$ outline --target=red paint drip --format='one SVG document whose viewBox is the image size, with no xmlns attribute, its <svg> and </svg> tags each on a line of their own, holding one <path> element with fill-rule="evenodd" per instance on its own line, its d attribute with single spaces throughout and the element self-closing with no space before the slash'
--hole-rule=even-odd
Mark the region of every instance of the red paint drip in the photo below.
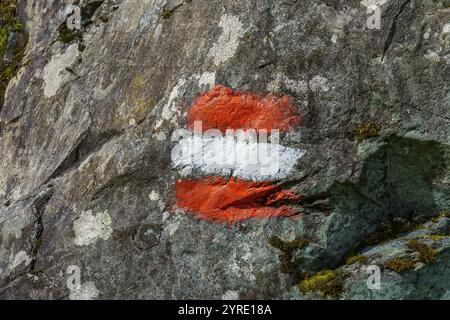
<svg viewBox="0 0 450 320">
<path fill-rule="evenodd" d="M 289 97 L 287 96 L 278 97 L 274 95 L 267 95 L 263 96 L 247 93 L 234 92 L 230 89 L 223 86 L 217 85 L 209 91 L 198 98 L 189 111 L 188 116 L 188 123 L 190 128 L 194 130 L 194 121 L 202 121 L 202 130 L 217 129 L 224 133 L 228 129 L 253 129 L 258 130 L 265 129 L 269 131 L 275 129 L 285 132 L 300 124 L 300 118 Z"/>
<path fill-rule="evenodd" d="M 181 180 L 176 183 L 175 187 L 178 207 L 184 209 L 198 218 L 204 220 L 232 224 L 236 222 L 254 218 L 267 218 L 292 216 L 294 212 L 290 207 L 283 205 L 276 207 L 272 205 L 301 199 L 291 191 L 279 190 L 279 186 L 275 186 L 270 182 L 253 182 L 236 179 L 226 180 L 219 177 L 211 177 L 203 180 Z"/>
</svg>

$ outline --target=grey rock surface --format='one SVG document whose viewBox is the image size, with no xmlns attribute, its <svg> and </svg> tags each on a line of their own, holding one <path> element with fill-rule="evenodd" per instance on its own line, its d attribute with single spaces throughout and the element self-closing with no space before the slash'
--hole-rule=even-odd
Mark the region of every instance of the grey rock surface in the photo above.
<svg viewBox="0 0 450 320">
<path fill-rule="evenodd" d="M 450 299 L 449 223 L 445 213 L 450 209 L 450 9 L 448 1 L 420 0 L 391 0 L 382 6 L 380 30 L 367 28 L 368 9 L 356 0 L 190 0 L 122 0 L 84 1 L 82 30 L 74 34 L 63 28 L 71 11 L 64 1 L 17 0 L 17 14 L 27 32 L 28 40 L 21 66 L 8 85 L 0 115 L 0 299 L 307 299 L 326 298 L 318 292 L 302 292 L 296 284 L 322 270 L 345 271 L 346 277 L 337 299 Z M 173 183 L 181 176 L 171 165 L 172 132 L 187 125 L 185 113 L 196 97 L 218 83 L 236 90 L 290 95 L 302 117 L 302 124 L 295 134 L 283 138 L 286 145 L 303 148 L 306 153 L 287 182 L 303 198 L 293 206 L 302 212 L 302 219 L 251 220 L 230 226 L 200 221 L 174 207 Z M 406 256 L 419 259 L 416 252 L 406 246 L 406 239 L 417 238 L 435 251 L 437 259 L 430 263 L 417 262 L 414 268 L 400 273 L 385 268 L 391 259 Z M 345 258 L 357 252 L 382 269 L 382 290 L 367 289 L 367 265 L 360 263 L 345 265 Z M 286 242 L 306 237 L 310 242 L 306 247 L 294 249 L 289 255 L 269 243 L 276 238 Z M 81 285 L 78 289 L 67 285 L 72 265 L 80 269 Z M 375 234 L 378 242 L 367 243 Z M 282 272 L 283 263 L 289 267 L 287 273 Z"/>
</svg>

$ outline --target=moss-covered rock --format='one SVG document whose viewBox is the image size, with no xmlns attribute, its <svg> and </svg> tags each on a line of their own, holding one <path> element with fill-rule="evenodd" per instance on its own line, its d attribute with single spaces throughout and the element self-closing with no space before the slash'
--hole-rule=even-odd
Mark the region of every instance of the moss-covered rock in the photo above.
<svg viewBox="0 0 450 320">
<path fill-rule="evenodd" d="M 412 269 L 415 267 L 416 261 L 412 259 L 406 258 L 396 258 L 398 259 L 393 259 L 388 262 L 386 266 L 389 269 L 398 273 L 401 273 Z"/>
<path fill-rule="evenodd" d="M 345 278 L 343 273 L 339 271 L 327 270 L 323 270 L 303 280 L 299 284 L 299 288 L 302 293 L 310 293 L 319 292 L 326 296 L 329 296 L 335 298 L 341 294 L 343 290 L 343 283 Z"/>
<path fill-rule="evenodd" d="M 26 52 L 34 61 L 20 72 L 20 81 L 10 81 L 7 102 L 0 113 L 0 277 L 0 299 L 68 298 L 65 271 L 68 265 L 78 265 L 101 299 L 218 299 L 230 297 L 245 299 L 279 299 L 292 290 L 295 298 L 329 297 L 373 299 L 440 298 L 449 297 L 449 246 L 447 218 L 427 223 L 438 212 L 450 209 L 448 99 L 449 83 L 447 22 L 450 11 L 431 1 L 401 8 L 404 1 L 390 1 L 383 6 L 382 31 L 365 29 L 364 7 L 360 1 L 298 1 L 222 0 L 120 1 L 83 1 L 81 32 L 83 41 L 63 26 L 68 1 L 45 1 L 18 1 L 18 14 L 33 37 Z M 177 208 L 175 184 L 178 179 L 202 179 L 206 175 L 173 168 L 171 134 L 189 126 L 189 108 L 215 84 L 225 85 L 240 93 L 266 97 L 267 93 L 289 99 L 301 115 L 301 124 L 280 136 L 280 145 L 305 150 L 305 156 L 293 166 L 292 175 L 273 184 L 306 195 L 299 202 L 283 204 L 292 208 L 295 216 L 245 220 L 227 228 Z M 74 221 L 89 209 L 94 213 L 109 212 L 113 235 L 86 247 L 74 243 Z M 416 250 L 405 246 L 410 239 L 416 239 L 438 251 L 435 263 L 422 263 Z M 55 190 L 41 211 L 42 223 L 35 222 L 37 192 L 48 183 Z M 13 25 L 1 32 L 3 48 L 7 51 L 23 31 Z M 368 289 L 368 270 L 376 270 L 381 267 L 381 290 Z M 406 262 L 387 265 L 394 258 L 418 260 L 413 269 L 405 270 Z M 5 70 L 8 79 L 18 72 L 14 63 Z M 182 4 L 172 15 L 162 10 Z M 45 88 L 57 89 L 54 95 L 45 95 Z M 42 236 L 35 241 L 39 225 L 43 226 Z M 392 21 L 396 22 L 395 32 L 388 36 Z M 301 237 L 307 237 L 313 241 L 305 247 Z M 254 200 L 256 208 L 268 199 Z M 345 259 L 352 251 L 361 256 Z M 370 246 L 364 242 L 374 233 Z M 35 273 L 29 278 L 30 262 Z M 239 208 L 253 210 L 239 202 Z M 255 119 L 260 124 L 268 119 Z"/>
<path fill-rule="evenodd" d="M 281 240 L 278 236 L 273 236 L 269 238 L 268 243 L 272 246 L 278 249 L 284 253 L 280 256 L 281 264 L 281 272 L 288 274 L 292 274 L 296 273 L 295 266 L 292 261 L 292 256 L 294 251 L 302 249 L 310 243 L 310 241 L 306 239 L 300 238 L 296 239 L 292 241 L 288 242 Z"/>
<path fill-rule="evenodd" d="M 381 130 L 381 126 L 379 124 L 373 123 L 365 123 L 367 124 L 363 124 L 355 129 L 355 135 L 357 142 L 361 142 L 368 139 L 378 137 Z"/>
<path fill-rule="evenodd" d="M 0 109 L 2 108 L 4 101 L 4 95 L 9 82 L 15 75 L 19 67 L 23 57 L 27 41 L 27 35 L 24 30 L 24 26 L 19 22 L 17 12 L 17 0 L 3 0 L 0 4 L 0 21 L 2 22 L 0 26 Z"/>
<path fill-rule="evenodd" d="M 365 264 L 367 263 L 368 259 L 366 256 L 362 255 L 355 255 L 351 256 L 346 259 L 346 263 L 347 265 L 351 265 L 356 263 Z"/>
<path fill-rule="evenodd" d="M 411 239 L 407 244 L 408 248 L 412 249 L 419 253 L 419 258 L 422 262 L 427 263 L 433 263 L 437 261 L 438 257 L 437 250 L 426 244 L 421 242 L 420 241 L 416 239 Z"/>
<path fill-rule="evenodd" d="M 75 40 L 82 39 L 82 35 L 81 32 L 75 29 L 70 29 L 68 28 L 66 23 L 62 23 L 64 24 L 61 24 L 58 30 L 58 40 L 62 42 L 67 44 L 70 43 Z"/>
</svg>

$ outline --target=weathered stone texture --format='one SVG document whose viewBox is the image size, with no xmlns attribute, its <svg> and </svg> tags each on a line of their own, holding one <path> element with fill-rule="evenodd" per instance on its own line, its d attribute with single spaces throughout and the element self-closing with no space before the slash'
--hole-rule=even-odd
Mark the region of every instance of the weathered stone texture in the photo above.
<svg viewBox="0 0 450 320">
<path fill-rule="evenodd" d="M 427 0 L 391 0 L 382 6 L 381 30 L 368 30 L 366 8 L 358 0 L 190 0 L 120 0 L 88 1 L 83 10 L 83 29 L 79 34 L 62 34 L 68 13 L 64 1 L 17 0 L 17 17 L 24 25 L 28 40 L 20 68 L 8 85 L 0 115 L 0 299 L 91 299 L 264 298 L 305 299 L 322 297 L 320 292 L 301 292 L 296 285 L 303 279 L 327 268 L 346 275 L 342 290 L 335 298 L 357 299 L 364 298 L 450 298 L 449 222 L 443 213 L 439 228 L 431 219 L 450 209 L 450 8 L 447 1 Z M 217 83 L 236 90 L 290 95 L 303 120 L 299 130 L 282 138 L 286 145 L 307 150 L 287 184 L 304 197 L 295 207 L 303 212 L 302 219 L 251 220 L 231 226 L 198 221 L 180 210 L 174 210 L 173 184 L 180 176 L 171 166 L 172 131 L 186 126 L 186 110 L 197 96 Z M 391 258 L 417 256 L 402 237 L 412 237 L 436 236 L 422 240 L 437 251 L 437 260 L 400 273 L 384 268 Z M 361 263 L 345 266 L 345 258 L 351 254 L 364 254 L 371 263 L 382 266 L 382 290 L 376 291 L 365 289 L 366 271 Z M 268 243 L 272 236 L 286 242 L 306 237 L 311 242 L 305 247 L 293 248 L 288 261 L 283 261 L 284 253 Z M 67 268 L 73 264 L 81 269 L 82 289 L 73 291 L 66 286 Z M 281 272 L 283 263 L 287 263 L 289 273 Z M 375 233 L 376 242 L 365 241 Z M 2 59 L 12 58 L 8 51 Z"/>
</svg>

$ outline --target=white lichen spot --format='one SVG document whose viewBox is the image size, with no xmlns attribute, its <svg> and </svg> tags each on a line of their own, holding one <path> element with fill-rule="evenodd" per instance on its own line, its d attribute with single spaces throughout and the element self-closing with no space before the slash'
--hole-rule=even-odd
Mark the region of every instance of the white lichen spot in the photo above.
<svg viewBox="0 0 450 320">
<path fill-rule="evenodd" d="M 57 92 L 61 85 L 66 79 L 71 74 L 65 69 L 72 65 L 76 60 L 79 54 L 78 47 L 76 43 L 69 46 L 63 54 L 58 54 L 52 57 L 51 61 L 45 66 L 43 71 L 44 89 L 44 93 L 47 98 L 54 96 Z"/>
<path fill-rule="evenodd" d="M 82 284 L 80 289 L 78 289 L 70 290 L 69 300 L 92 300 L 96 299 L 99 295 L 99 291 L 96 287 L 94 283 L 90 281 L 83 284 Z"/>
<path fill-rule="evenodd" d="M 158 141 L 162 141 L 167 140 L 167 136 L 164 132 L 160 131 L 155 133 L 151 136 Z"/>
<path fill-rule="evenodd" d="M 243 37 L 245 30 L 243 29 L 243 25 L 236 16 L 225 14 L 221 18 L 219 25 L 223 30 L 217 41 L 211 48 L 208 53 L 208 57 L 211 57 L 213 60 L 215 65 L 218 66 L 234 56 L 236 52 L 239 45 L 239 39 Z"/>
<path fill-rule="evenodd" d="M 277 25 L 276 26 L 273 30 L 275 33 L 278 33 L 287 27 L 291 26 L 291 23 L 289 22 L 284 22 L 282 23 L 281 23 Z"/>
<path fill-rule="evenodd" d="M 334 33 L 331 38 L 332 43 L 335 44 L 337 43 L 338 39 L 338 34 Z"/>
<path fill-rule="evenodd" d="M 168 212 L 163 212 L 162 217 L 162 222 L 165 223 L 171 216 L 172 215 Z"/>
<path fill-rule="evenodd" d="M 105 240 L 109 239 L 112 234 L 112 230 L 111 226 L 112 222 L 110 217 L 107 211 L 93 215 L 92 211 L 88 210 L 90 211 L 83 212 L 78 219 L 74 221 L 73 225 L 73 229 L 75 233 L 75 238 L 74 243 L 79 246 L 85 246 L 95 244 L 98 239 L 102 239 Z"/>
<path fill-rule="evenodd" d="M 368 7 L 375 6 L 380 7 L 387 3 L 390 0 L 362 0 L 361 3 L 363 6 Z"/>
<path fill-rule="evenodd" d="M 330 89 L 327 83 L 328 83 L 328 79 L 325 78 L 319 75 L 315 75 L 309 82 L 309 86 L 312 92 L 322 91 L 326 92 L 330 90 Z"/>
<path fill-rule="evenodd" d="M 200 76 L 199 81 L 199 86 L 202 86 L 200 87 L 205 88 L 209 86 L 209 88 L 211 88 L 215 85 L 216 79 L 216 73 L 214 72 L 205 72 Z"/>
<path fill-rule="evenodd" d="M 308 89 L 308 85 L 306 81 L 300 80 L 299 81 L 293 80 L 286 78 L 285 80 L 285 84 L 286 88 L 299 94 L 304 94 L 306 93 Z"/>
<path fill-rule="evenodd" d="M 245 243 L 240 246 L 235 247 L 230 258 L 229 266 L 227 272 L 228 273 L 235 277 L 241 278 L 242 280 L 249 281 L 255 281 L 256 279 L 254 272 L 255 262 L 252 253 L 252 249 L 249 244 Z M 248 258 L 244 259 L 241 257 L 245 256 Z"/>
<path fill-rule="evenodd" d="M 222 296 L 222 300 L 238 300 L 239 298 L 239 292 L 230 290 L 227 290 Z"/>
<path fill-rule="evenodd" d="M 436 52 L 432 51 L 428 51 L 425 55 L 425 58 L 429 60 L 434 62 L 438 62 L 440 59 L 439 54 Z"/>
<path fill-rule="evenodd" d="M 275 79 L 268 83 L 267 88 L 268 91 L 271 92 L 279 92 L 281 88 L 281 85 L 283 81 L 283 77 L 285 77 L 281 74 L 277 74 L 275 78 Z"/>
<path fill-rule="evenodd" d="M 156 192 L 153 190 L 152 190 L 149 196 L 150 200 L 153 201 L 158 201 L 160 199 L 160 195 Z"/>
<path fill-rule="evenodd" d="M 164 201 L 160 200 L 159 202 L 158 200 L 158 208 L 162 211 L 164 211 L 166 207 L 166 205 Z"/>
<path fill-rule="evenodd" d="M 450 23 L 448 23 L 444 25 L 443 29 L 443 33 L 450 33 Z"/>
<path fill-rule="evenodd" d="M 164 231 L 167 232 L 170 237 L 174 235 L 177 230 L 179 229 L 180 223 L 179 221 L 175 221 L 170 223 L 166 226 L 165 225 Z"/>
<path fill-rule="evenodd" d="M 167 102 L 164 107 L 161 114 L 162 119 L 167 120 L 169 120 L 173 122 L 176 122 L 176 118 L 178 110 L 177 106 L 177 102 L 179 98 L 182 94 L 182 88 L 186 82 L 186 80 L 182 79 L 172 88 L 172 89 Z"/>
<path fill-rule="evenodd" d="M 28 254 L 24 251 L 20 251 L 14 258 L 14 259 L 11 265 L 10 264 L 10 269 L 13 270 L 23 264 L 26 266 L 27 266 L 32 262 L 32 258 L 28 256 Z"/>
</svg>

